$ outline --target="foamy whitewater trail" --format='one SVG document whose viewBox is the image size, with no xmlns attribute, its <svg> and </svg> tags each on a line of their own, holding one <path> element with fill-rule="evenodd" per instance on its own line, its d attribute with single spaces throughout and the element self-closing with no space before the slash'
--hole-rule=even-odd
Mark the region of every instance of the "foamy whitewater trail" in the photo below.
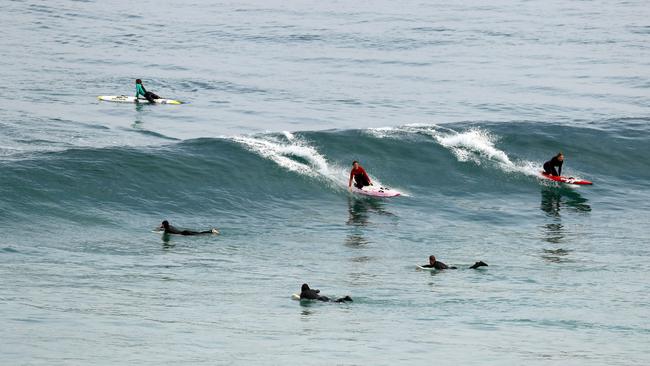
<svg viewBox="0 0 650 366">
<path fill-rule="evenodd" d="M 409 138 L 415 135 L 422 135 L 430 137 L 440 145 L 451 151 L 459 162 L 472 162 L 478 165 L 492 163 L 505 172 L 513 172 L 538 177 L 541 164 L 523 160 L 513 162 L 507 154 L 495 146 L 499 137 L 480 128 L 474 127 L 462 132 L 458 132 L 454 130 L 436 125 L 428 125 L 414 124 L 397 127 L 372 128 L 367 130 L 370 135 L 379 138 Z"/>
<path fill-rule="evenodd" d="M 273 135 L 243 136 L 232 137 L 232 140 L 243 145 L 249 150 L 258 154 L 261 156 L 274 162 L 279 166 L 293 172 L 304 175 L 324 181 L 331 187 L 337 189 L 345 188 L 347 184 L 347 172 L 344 168 L 328 162 L 324 155 L 320 153 L 306 141 L 289 132 L 284 131 L 282 136 Z"/>
<path fill-rule="evenodd" d="M 331 162 L 305 139 L 285 130 L 281 135 L 236 136 L 230 139 L 241 144 L 248 150 L 274 162 L 279 166 L 290 171 L 322 181 L 330 188 L 338 190 L 347 190 L 349 175 L 348 168 Z M 375 176 L 369 174 L 375 186 L 386 186 Z M 405 192 L 400 190 L 403 196 L 410 196 Z"/>
</svg>

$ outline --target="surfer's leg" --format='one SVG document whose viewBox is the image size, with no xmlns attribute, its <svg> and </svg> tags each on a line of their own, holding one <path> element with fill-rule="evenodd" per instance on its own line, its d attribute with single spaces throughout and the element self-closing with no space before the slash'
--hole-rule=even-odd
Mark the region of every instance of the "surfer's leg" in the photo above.
<svg viewBox="0 0 650 366">
<path fill-rule="evenodd" d="M 549 162 L 545 162 L 543 166 L 544 172 L 547 174 L 552 174 L 552 167 L 551 167 Z"/>
<path fill-rule="evenodd" d="M 151 92 L 146 92 L 144 96 L 150 103 L 155 103 L 154 98 L 155 100 L 157 96 Z"/>
<path fill-rule="evenodd" d="M 342 298 L 337 299 L 335 302 L 340 303 L 350 301 L 348 302 L 353 302 L 352 298 L 348 295 L 349 296 L 346 296 Z"/>
<path fill-rule="evenodd" d="M 201 232 L 193 231 L 189 230 L 184 230 L 179 234 L 188 236 L 191 235 L 198 235 L 203 233 Z"/>
</svg>

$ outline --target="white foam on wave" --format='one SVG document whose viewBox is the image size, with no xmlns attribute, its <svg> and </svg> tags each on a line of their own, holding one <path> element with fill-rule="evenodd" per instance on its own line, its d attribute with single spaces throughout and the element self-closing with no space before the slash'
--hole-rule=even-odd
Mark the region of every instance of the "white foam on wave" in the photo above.
<svg viewBox="0 0 650 366">
<path fill-rule="evenodd" d="M 335 164 L 329 163 L 324 155 L 320 154 L 315 148 L 302 139 L 289 132 L 284 132 L 282 137 L 270 136 L 244 136 L 232 137 L 232 140 L 241 144 L 251 151 L 255 152 L 261 156 L 274 162 L 279 166 L 290 171 L 324 181 L 330 186 L 334 188 L 345 188 L 347 185 L 347 173 L 345 169 Z"/>
<path fill-rule="evenodd" d="M 399 127 L 371 128 L 367 133 L 378 138 L 400 138 L 415 134 L 431 137 L 435 142 L 451 151 L 459 162 L 472 162 L 478 165 L 492 163 L 506 172 L 515 172 L 537 177 L 539 170 L 538 164 L 528 161 L 512 161 L 506 153 L 495 146 L 499 138 L 491 133 L 479 128 L 472 128 L 465 131 L 459 132 L 449 128 L 436 125 L 411 124 Z"/>
</svg>

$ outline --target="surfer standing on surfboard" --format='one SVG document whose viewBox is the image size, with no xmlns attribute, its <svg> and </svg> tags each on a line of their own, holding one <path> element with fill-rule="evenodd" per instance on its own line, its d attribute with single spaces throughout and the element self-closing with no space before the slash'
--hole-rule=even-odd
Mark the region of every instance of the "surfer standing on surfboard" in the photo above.
<svg viewBox="0 0 650 366">
<path fill-rule="evenodd" d="M 550 160 L 544 163 L 543 167 L 545 173 L 550 175 L 553 176 L 561 176 L 562 167 L 564 158 L 564 156 L 562 152 L 560 152 Z M 556 171 L 556 167 L 558 168 Z"/>
<path fill-rule="evenodd" d="M 143 85 L 141 79 L 136 79 L 135 84 L 136 82 L 136 87 L 135 102 L 138 103 L 139 101 L 138 97 L 141 95 L 150 103 L 155 103 L 154 99 L 160 99 L 160 97 L 154 93 L 146 90 Z"/>
<path fill-rule="evenodd" d="M 355 182 L 355 187 L 359 189 L 363 189 L 363 187 L 373 185 L 370 178 L 366 172 L 364 168 L 359 165 L 358 161 L 354 160 L 352 164 L 352 169 L 350 173 L 349 182 L 348 187 L 350 188 L 352 185 L 353 178 Z"/>
</svg>

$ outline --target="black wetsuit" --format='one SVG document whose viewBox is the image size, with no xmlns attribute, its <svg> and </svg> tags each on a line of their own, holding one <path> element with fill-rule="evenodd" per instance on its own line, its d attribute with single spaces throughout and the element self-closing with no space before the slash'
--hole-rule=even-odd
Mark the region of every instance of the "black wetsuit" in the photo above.
<svg viewBox="0 0 650 366">
<path fill-rule="evenodd" d="M 212 230 L 204 231 L 198 231 L 184 230 L 180 230 L 170 225 L 168 228 L 164 230 L 164 233 L 169 234 L 187 235 L 186 236 L 192 235 L 196 235 L 207 234 L 212 233 Z"/>
<path fill-rule="evenodd" d="M 543 167 L 546 174 L 549 174 L 555 176 L 560 176 L 562 171 L 562 169 L 563 161 L 558 160 L 557 156 L 552 158 L 552 159 L 544 163 Z M 556 167 L 558 168 L 556 171 Z"/>
<path fill-rule="evenodd" d="M 314 289 L 307 289 L 301 291 L 300 298 L 303 299 L 317 300 L 324 301 L 329 301 L 329 297 L 319 295 L 320 290 Z"/>
<path fill-rule="evenodd" d="M 300 299 L 318 300 L 320 301 L 329 302 L 330 300 L 328 297 L 319 295 L 320 290 L 316 289 L 311 289 L 308 287 L 301 289 Z M 341 303 L 349 301 L 350 303 L 354 300 L 349 296 L 345 296 L 334 301 L 334 302 Z"/>
<path fill-rule="evenodd" d="M 468 268 L 471 269 L 476 269 L 483 266 L 488 266 L 485 262 L 481 261 L 479 261 L 477 262 Z"/>
</svg>

